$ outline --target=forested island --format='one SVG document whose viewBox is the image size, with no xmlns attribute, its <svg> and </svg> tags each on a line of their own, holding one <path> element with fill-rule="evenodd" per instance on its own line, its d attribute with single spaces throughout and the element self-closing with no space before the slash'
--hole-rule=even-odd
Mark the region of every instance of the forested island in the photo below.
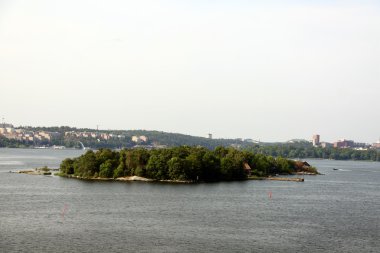
<svg viewBox="0 0 380 253">
<path fill-rule="evenodd" d="M 87 179 L 118 178 L 132 176 L 137 176 L 155 180 L 164 180 L 194 182 L 211 182 L 220 181 L 243 180 L 253 177 L 266 177 L 271 175 L 284 174 L 292 174 L 303 171 L 313 174 L 318 174 L 317 170 L 313 167 L 304 165 L 304 163 L 286 159 L 279 157 L 275 158 L 271 156 L 246 151 L 242 151 L 232 148 L 218 147 L 212 150 L 202 147 L 181 146 L 170 148 L 148 150 L 143 148 L 133 149 L 124 149 L 120 151 L 115 151 L 108 149 L 101 149 L 95 152 L 90 150 L 79 157 L 72 159 L 68 158 L 62 161 L 59 175 L 63 176 Z"/>
</svg>

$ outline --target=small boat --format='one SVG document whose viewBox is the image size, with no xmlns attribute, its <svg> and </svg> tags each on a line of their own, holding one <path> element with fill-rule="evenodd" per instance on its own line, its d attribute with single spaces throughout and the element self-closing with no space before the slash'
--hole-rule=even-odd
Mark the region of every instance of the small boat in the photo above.
<svg viewBox="0 0 380 253">
<path fill-rule="evenodd" d="M 334 168 L 332 169 L 334 170 L 338 170 L 340 169 Z"/>
</svg>

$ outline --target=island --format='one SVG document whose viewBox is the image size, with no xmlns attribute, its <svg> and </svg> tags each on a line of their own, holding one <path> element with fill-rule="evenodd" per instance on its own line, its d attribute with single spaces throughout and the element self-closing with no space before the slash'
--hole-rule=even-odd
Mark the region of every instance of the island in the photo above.
<svg viewBox="0 0 380 253">
<path fill-rule="evenodd" d="M 218 147 L 213 150 L 197 146 L 193 147 L 187 146 L 182 146 L 178 147 L 147 150 L 142 148 L 130 149 L 124 149 L 119 151 L 115 151 L 108 149 L 101 149 L 97 151 L 88 150 L 86 153 L 76 158 L 68 158 L 62 161 L 58 175 L 66 177 L 84 179 L 129 181 L 130 180 L 152 181 L 175 182 L 193 183 L 194 182 L 210 182 L 255 179 L 272 178 L 279 175 L 287 175 L 304 173 L 315 175 L 319 173 L 316 169 L 305 162 L 291 160 L 280 157 L 274 157 L 252 152 L 238 150 L 234 148 Z"/>
<path fill-rule="evenodd" d="M 32 170 L 20 170 L 15 172 L 21 174 L 36 175 L 52 175 L 52 172 L 50 172 L 54 169 L 51 169 L 46 166 L 45 166 L 41 168 L 36 168 Z"/>
</svg>

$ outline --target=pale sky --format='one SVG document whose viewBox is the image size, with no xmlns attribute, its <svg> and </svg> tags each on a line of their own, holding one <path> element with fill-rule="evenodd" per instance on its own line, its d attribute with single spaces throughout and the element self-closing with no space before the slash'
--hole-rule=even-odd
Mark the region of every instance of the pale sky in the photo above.
<svg viewBox="0 0 380 253">
<path fill-rule="evenodd" d="M 136 1 L 120 0 L 95 1 L 63 0 L 0 0 L 0 117 L 15 125 L 50 126 L 68 126 L 108 129 L 142 129 L 174 132 L 202 136 L 212 133 L 216 138 L 251 138 L 263 141 L 284 141 L 294 138 L 311 139 L 312 134 L 319 133 L 323 141 L 333 141 L 343 138 L 372 143 L 380 138 L 380 1 L 258 1 L 240 0 L 228 1 L 140 0 Z"/>
</svg>

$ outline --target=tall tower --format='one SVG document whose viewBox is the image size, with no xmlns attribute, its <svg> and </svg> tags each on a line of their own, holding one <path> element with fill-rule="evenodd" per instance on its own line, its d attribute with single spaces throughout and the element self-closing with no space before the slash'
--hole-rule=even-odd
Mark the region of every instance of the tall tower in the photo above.
<svg viewBox="0 0 380 253">
<path fill-rule="evenodd" d="M 320 135 L 319 134 L 315 134 L 314 136 L 313 134 L 313 139 L 312 140 L 313 146 L 319 146 L 320 144 Z"/>
<path fill-rule="evenodd" d="M 212 139 L 212 134 L 210 132 L 208 135 L 209 140 L 210 139 Z"/>
</svg>

